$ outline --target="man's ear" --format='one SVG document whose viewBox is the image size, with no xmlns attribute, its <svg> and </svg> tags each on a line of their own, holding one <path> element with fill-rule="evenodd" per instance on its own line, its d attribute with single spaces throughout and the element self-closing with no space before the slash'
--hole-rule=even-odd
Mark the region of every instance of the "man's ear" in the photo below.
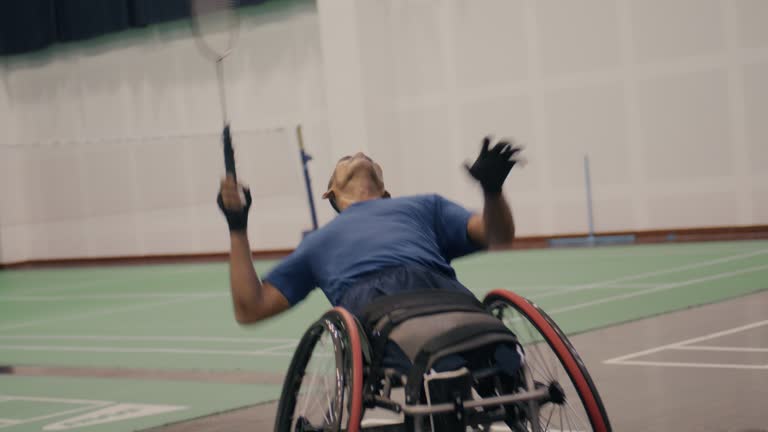
<svg viewBox="0 0 768 432">
<path fill-rule="evenodd" d="M 390 193 L 386 190 L 385 190 L 382 196 L 382 198 L 391 198 L 391 197 Z"/>
<path fill-rule="evenodd" d="M 333 191 L 331 190 L 327 190 L 322 196 L 323 199 L 328 199 L 330 204 L 334 210 L 338 213 L 340 213 L 340 209 L 339 209 L 335 199 L 335 195 Z"/>
</svg>

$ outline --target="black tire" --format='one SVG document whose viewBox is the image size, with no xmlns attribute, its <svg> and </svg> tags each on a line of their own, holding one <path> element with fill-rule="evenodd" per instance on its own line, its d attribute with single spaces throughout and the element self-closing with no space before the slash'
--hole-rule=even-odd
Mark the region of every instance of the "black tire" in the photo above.
<svg viewBox="0 0 768 432">
<path fill-rule="evenodd" d="M 362 351 L 360 333 L 357 322 L 351 314 L 342 308 L 337 307 L 327 312 L 305 332 L 296 350 L 286 375 L 278 408 L 275 426 L 275 432 L 318 431 L 328 432 L 332 431 L 359 432 L 363 411 L 362 403 L 363 371 Z M 317 364 L 328 370 L 311 371 Z M 324 388 L 315 389 L 319 381 Z"/>
</svg>

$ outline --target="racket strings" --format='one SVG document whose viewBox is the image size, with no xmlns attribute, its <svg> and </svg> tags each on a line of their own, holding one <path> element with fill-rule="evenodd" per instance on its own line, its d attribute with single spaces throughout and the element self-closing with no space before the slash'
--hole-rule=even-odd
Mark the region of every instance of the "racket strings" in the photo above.
<svg viewBox="0 0 768 432">
<path fill-rule="evenodd" d="M 236 11 L 237 0 L 190 0 L 190 10 L 192 17 L 193 30 L 201 50 L 208 58 L 214 61 L 220 61 L 232 51 L 236 44 L 239 32 L 239 18 Z"/>
</svg>

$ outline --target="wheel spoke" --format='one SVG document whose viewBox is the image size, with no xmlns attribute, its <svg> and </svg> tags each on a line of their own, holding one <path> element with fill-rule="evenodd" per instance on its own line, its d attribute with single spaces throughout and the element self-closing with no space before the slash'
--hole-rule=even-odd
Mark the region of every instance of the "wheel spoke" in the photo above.
<svg viewBox="0 0 768 432">
<path fill-rule="evenodd" d="M 329 392 L 325 392 L 326 397 L 325 397 L 327 405 L 325 407 L 324 417 L 326 421 L 326 425 L 332 423 L 333 419 L 333 413 L 332 415 L 333 408 L 333 404 L 330 397 Z M 324 377 L 323 380 L 327 388 L 327 377 Z"/>
<path fill-rule="evenodd" d="M 550 410 L 549 416 L 547 417 L 546 424 L 544 430 L 545 431 L 549 429 L 549 427 L 553 412 L 554 412 L 554 410 Z"/>
<path fill-rule="evenodd" d="M 305 378 L 309 378 L 308 382 L 304 381 L 298 395 L 299 400 L 295 414 L 296 419 L 302 418 L 314 427 L 323 427 L 314 423 L 319 422 L 323 425 L 331 425 L 338 418 L 334 403 L 337 397 L 336 380 L 331 377 L 336 375 L 335 356 L 329 352 L 336 349 L 335 345 L 332 341 L 331 333 L 324 331 L 317 342 L 314 350 L 307 364 Z M 325 393 L 319 395 L 317 392 Z"/>
<path fill-rule="evenodd" d="M 575 417 L 575 418 L 579 423 L 579 427 L 587 426 L 589 423 L 585 421 L 581 414 L 576 411 L 571 404 L 566 401 L 565 406 L 572 412 Z"/>
<path fill-rule="evenodd" d="M 353 317 L 343 310 L 331 310 L 310 327 L 304 335 L 289 368 L 283 397 L 280 402 L 276 422 L 276 430 L 280 432 L 292 432 L 300 430 L 311 432 L 347 431 L 353 426 L 351 414 L 361 415 L 361 385 L 352 380 L 362 366 L 358 354 L 362 350 L 356 335 L 347 333 L 348 328 L 357 328 Z M 355 423 L 360 418 L 355 417 Z"/>
<path fill-rule="evenodd" d="M 570 421 L 570 417 L 566 415 L 566 420 L 570 431 L 572 431 L 574 430 L 572 425 Z"/>
<path fill-rule="evenodd" d="M 307 392 L 305 395 L 305 404 L 303 408 L 298 412 L 303 413 L 307 413 L 306 409 L 312 407 L 316 407 L 319 403 L 317 398 L 312 396 L 314 395 L 313 390 L 315 389 L 316 385 L 319 380 L 324 380 L 324 378 L 317 378 L 322 375 L 322 371 L 315 371 L 312 376 Z M 330 362 L 328 358 L 324 358 L 321 362 L 321 366 L 326 366 Z M 318 345 L 325 345 L 325 344 L 322 338 L 318 343 Z M 314 370 L 317 364 L 313 364 L 313 368 Z M 313 403 L 310 406 L 310 400 Z M 325 337 L 325 334 L 322 336 Z"/>
<path fill-rule="evenodd" d="M 532 310 L 529 304 L 517 305 L 522 301 L 514 296 L 509 299 L 500 300 L 491 306 L 495 311 L 494 315 L 502 320 L 507 327 L 517 336 L 525 352 L 524 364 L 528 366 L 528 373 L 535 377 L 536 385 L 555 385 L 562 389 L 564 401 L 558 403 L 552 401 L 539 405 L 538 413 L 530 415 L 530 430 L 593 431 L 592 424 L 588 419 L 587 410 L 578 389 L 572 381 L 571 374 L 561 359 L 571 357 L 578 361 L 578 355 L 572 352 L 570 344 L 566 343 L 564 353 L 562 346 L 555 348 L 554 341 L 563 339 L 560 332 L 549 318 L 540 314 L 533 318 L 529 314 L 539 313 L 538 309 Z M 588 380 L 585 370 L 577 370 L 584 373 Z"/>
</svg>

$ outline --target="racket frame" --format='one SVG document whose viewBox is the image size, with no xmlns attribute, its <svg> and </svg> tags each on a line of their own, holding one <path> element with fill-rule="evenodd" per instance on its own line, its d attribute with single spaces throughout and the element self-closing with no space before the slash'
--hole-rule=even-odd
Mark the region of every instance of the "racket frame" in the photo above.
<svg viewBox="0 0 768 432">
<path fill-rule="evenodd" d="M 240 17 L 236 10 L 237 0 L 227 0 L 226 3 L 231 11 L 230 15 L 232 19 L 229 25 L 230 32 L 227 47 L 223 52 L 219 52 L 206 42 L 200 21 L 205 18 L 206 13 L 196 13 L 197 0 L 189 0 L 191 27 L 195 42 L 202 55 L 215 63 L 219 98 L 222 117 L 222 139 L 226 174 L 236 179 L 236 172 L 234 156 L 234 151 L 232 145 L 230 125 L 227 108 L 223 64 L 223 60 L 233 52 L 239 39 L 240 25 Z M 219 0 L 218 4 L 226 2 Z"/>
</svg>

